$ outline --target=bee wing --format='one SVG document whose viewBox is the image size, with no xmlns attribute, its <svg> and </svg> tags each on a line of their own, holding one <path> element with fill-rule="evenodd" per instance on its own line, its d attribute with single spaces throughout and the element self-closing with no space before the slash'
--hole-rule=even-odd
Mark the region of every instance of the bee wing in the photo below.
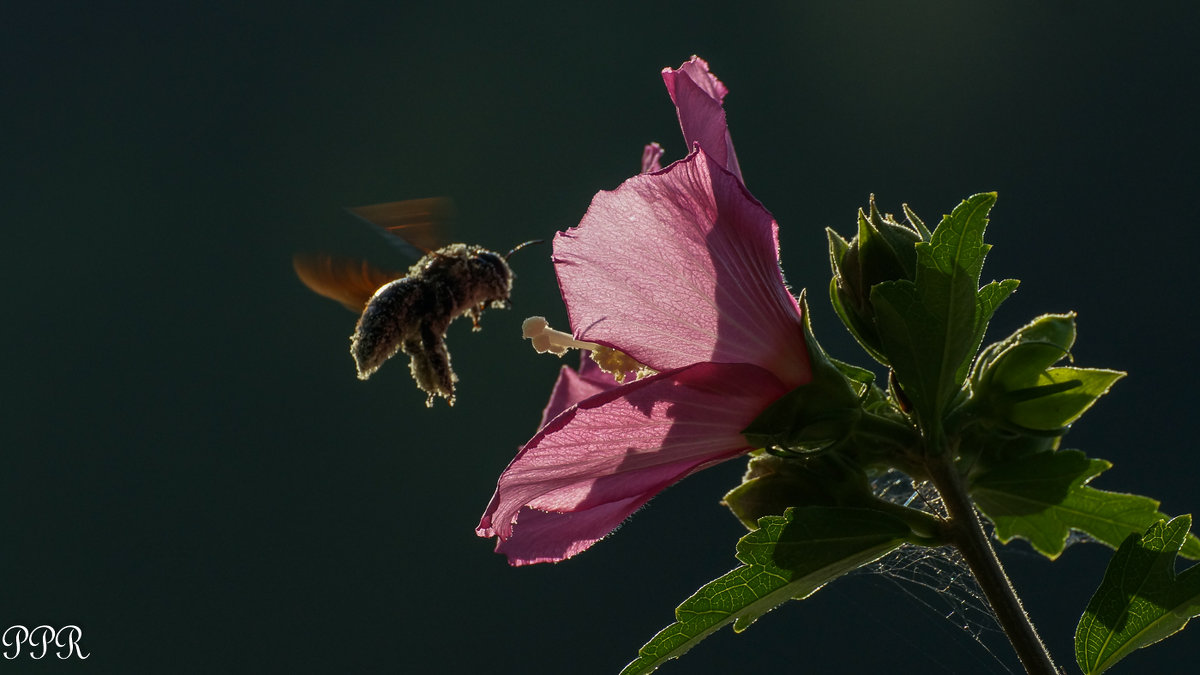
<svg viewBox="0 0 1200 675">
<path fill-rule="evenodd" d="M 453 205 L 449 199 L 438 197 L 397 201 L 357 207 L 351 207 L 347 209 L 351 214 L 376 227 L 384 234 L 388 241 L 402 250 L 414 260 L 442 246 L 446 240 L 441 234 L 453 215 Z"/>
<path fill-rule="evenodd" d="M 336 258 L 324 254 L 314 255 L 297 254 L 293 258 L 293 267 L 298 277 L 309 289 L 318 294 L 337 301 L 355 313 L 361 313 L 370 299 L 380 287 L 405 275 L 401 273 L 390 273 L 379 270 L 364 261 Z"/>
</svg>

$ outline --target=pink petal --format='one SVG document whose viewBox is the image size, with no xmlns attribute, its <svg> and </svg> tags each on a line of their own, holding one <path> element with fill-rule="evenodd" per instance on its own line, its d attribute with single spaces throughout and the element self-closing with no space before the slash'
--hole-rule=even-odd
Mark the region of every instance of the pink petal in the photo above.
<svg viewBox="0 0 1200 675">
<path fill-rule="evenodd" d="M 617 527 L 622 521 L 662 489 L 689 474 L 750 450 L 740 432 L 769 404 L 787 391 L 787 387 L 766 370 L 751 365 L 700 363 L 680 370 L 657 375 L 598 394 L 557 416 L 524 447 L 500 477 L 495 494 L 477 529 L 479 536 L 500 538 L 497 547 L 514 565 L 560 560 L 582 551 Z"/>
<path fill-rule="evenodd" d="M 552 391 L 550 399 L 544 411 L 539 429 L 563 411 L 581 401 L 602 392 L 619 386 L 613 376 L 602 371 L 587 353 L 581 353 L 581 365 L 578 371 L 567 366 L 563 366 Z"/>
<path fill-rule="evenodd" d="M 660 144 L 655 142 L 646 145 L 643 152 L 641 173 L 649 173 L 661 170 L 661 157 L 663 154 L 663 150 Z"/>
<path fill-rule="evenodd" d="M 620 524 L 629 515 L 645 502 L 632 499 L 605 504 L 576 513 L 554 513 L 523 507 L 516 518 L 520 521 L 519 534 L 508 540 L 497 540 L 495 552 L 504 554 L 513 566 L 562 561 L 585 550 Z M 596 536 L 580 536 L 578 532 L 599 532 Z"/>
<path fill-rule="evenodd" d="M 665 68 L 661 73 L 669 94 L 677 109 L 677 113 L 685 139 L 689 147 L 697 143 L 716 161 L 744 182 L 729 133 L 722 101 L 729 90 L 709 71 L 707 62 L 694 55 L 678 69 Z"/>
<path fill-rule="evenodd" d="M 767 369 L 794 388 L 811 378 L 799 307 L 785 285 L 778 262 L 777 225 L 767 211 L 746 190 L 740 181 L 700 150 L 660 172 L 635 176 L 611 192 L 598 192 L 579 226 L 555 236 L 553 261 L 576 338 L 614 347 L 659 372 L 700 362 L 751 363 Z"/>
</svg>

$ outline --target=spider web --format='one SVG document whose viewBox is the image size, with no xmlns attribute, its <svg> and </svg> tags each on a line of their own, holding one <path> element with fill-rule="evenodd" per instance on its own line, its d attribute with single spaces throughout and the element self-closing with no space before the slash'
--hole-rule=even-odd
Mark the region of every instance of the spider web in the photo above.
<svg viewBox="0 0 1200 675">
<path fill-rule="evenodd" d="M 971 653 L 979 668 L 978 672 L 1015 674 L 1023 672 L 990 605 L 957 549 L 947 546 L 932 548 L 906 544 L 879 560 L 856 570 L 853 574 L 864 575 L 880 580 L 929 611 L 944 618 L 950 625 L 947 638 L 953 640 L 967 639 L 976 643 L 988 656 Z M 945 517 L 946 512 L 939 495 L 928 483 L 916 483 L 906 475 L 896 470 L 890 470 L 873 480 L 874 492 L 883 499 Z M 928 657 L 937 663 L 936 653 L 930 653 Z M 946 666 L 946 672 L 956 672 Z"/>
</svg>

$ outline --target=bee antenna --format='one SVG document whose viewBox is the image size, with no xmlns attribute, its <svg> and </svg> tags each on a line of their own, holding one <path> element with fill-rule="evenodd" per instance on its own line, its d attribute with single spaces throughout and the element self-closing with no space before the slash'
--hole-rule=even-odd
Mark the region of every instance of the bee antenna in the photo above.
<svg viewBox="0 0 1200 675">
<path fill-rule="evenodd" d="M 503 256 L 505 261 L 514 253 L 523 248 L 527 246 L 537 244 L 544 243 L 545 240 L 530 240 L 517 245 L 508 252 L 508 253 Z"/>
</svg>

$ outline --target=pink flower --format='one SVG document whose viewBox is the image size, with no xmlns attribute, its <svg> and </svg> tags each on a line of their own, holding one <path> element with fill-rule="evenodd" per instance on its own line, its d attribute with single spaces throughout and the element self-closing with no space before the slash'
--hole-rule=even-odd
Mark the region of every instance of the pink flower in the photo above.
<svg viewBox="0 0 1200 675">
<path fill-rule="evenodd" d="M 799 306 L 785 285 L 778 261 L 777 224 L 743 185 L 720 105 L 726 89 L 696 57 L 677 70 L 663 71 L 686 137 L 696 149 L 665 169 L 635 176 L 613 191 L 597 194 L 579 226 L 555 236 L 553 259 L 575 340 L 618 351 L 656 373 L 622 385 L 587 360 L 578 372 L 564 367 L 546 410 L 542 426 L 502 474 L 476 533 L 498 539 L 497 548 L 514 565 L 563 560 L 591 546 L 664 488 L 690 474 L 751 450 L 740 432 L 774 400 L 812 378 Z M 642 168 L 654 169 L 662 150 L 647 145 Z"/>
</svg>

